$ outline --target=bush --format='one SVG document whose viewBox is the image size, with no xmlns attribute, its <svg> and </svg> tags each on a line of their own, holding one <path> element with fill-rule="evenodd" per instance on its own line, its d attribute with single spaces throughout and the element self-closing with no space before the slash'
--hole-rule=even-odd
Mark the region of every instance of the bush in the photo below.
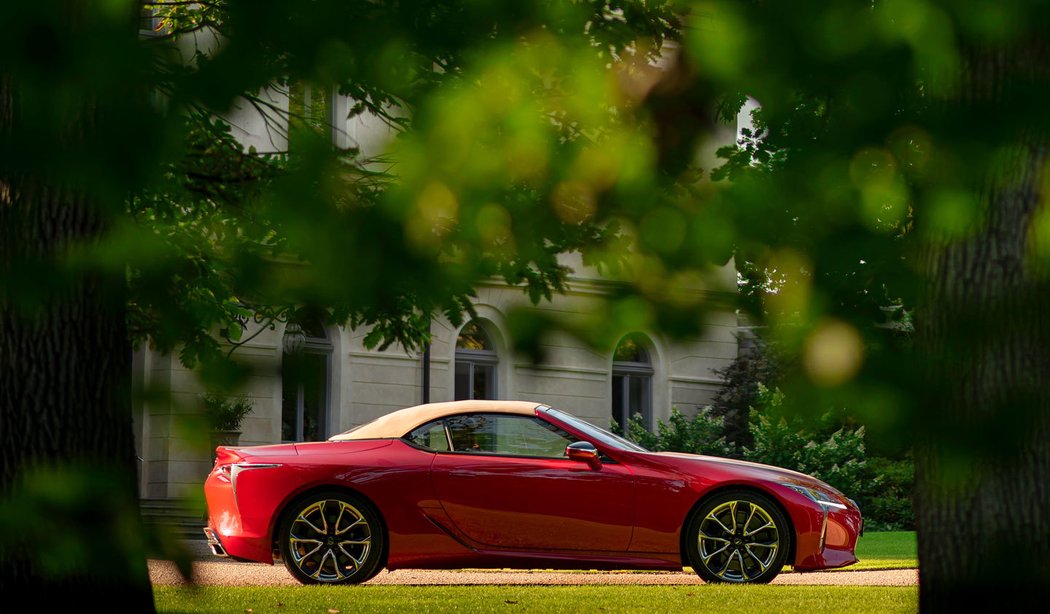
<svg viewBox="0 0 1050 614">
<path fill-rule="evenodd" d="M 212 431 L 239 431 L 243 420 L 253 409 L 253 404 L 249 397 L 242 395 L 231 397 L 226 397 L 208 393 L 201 396 L 204 409 L 204 415 Z"/>
<path fill-rule="evenodd" d="M 806 423 L 797 418 L 789 419 L 781 412 L 784 396 L 779 390 L 770 390 L 760 385 L 758 398 L 759 404 L 751 413 L 751 431 L 753 446 L 744 450 L 745 460 L 787 468 L 811 475 L 826 482 L 859 502 L 865 492 L 878 485 L 880 479 L 868 466 L 864 443 L 864 428 L 849 429 L 841 426 L 826 436 L 821 434 L 836 427 L 831 414 L 826 414 L 816 430 L 811 430 Z"/>
<path fill-rule="evenodd" d="M 775 347 L 757 335 L 751 340 L 751 344 L 743 351 L 726 367 L 715 371 L 724 381 L 713 401 L 711 408 L 711 415 L 725 417 L 724 431 L 728 441 L 740 448 L 751 446 L 752 442 L 749 426 L 749 418 L 752 407 L 756 406 L 762 383 L 775 386 L 783 371 L 785 361 Z"/>
<path fill-rule="evenodd" d="M 847 427 L 832 413 L 826 413 L 818 424 L 810 424 L 799 418 L 786 415 L 783 410 L 784 394 L 778 389 L 771 390 L 759 384 L 755 407 L 751 408 L 749 430 L 753 445 L 743 448 L 743 459 L 794 470 L 816 477 L 856 500 L 864 514 L 868 528 L 880 530 L 913 529 L 912 491 L 915 467 L 910 458 L 890 459 L 866 455 L 864 427 Z M 722 419 L 713 415 L 710 408 L 704 408 L 692 419 L 673 409 L 668 423 L 658 422 L 655 433 L 648 431 L 640 415 L 633 416 L 628 429 L 628 437 L 652 451 L 672 451 L 732 457 L 738 451 L 722 434 Z"/>
<path fill-rule="evenodd" d="M 721 456 L 729 456 L 735 448 L 727 442 L 723 434 L 723 420 L 712 415 L 710 407 L 704 407 L 691 419 L 673 408 L 668 423 L 658 421 L 656 433 L 650 432 L 645 426 L 642 416 L 638 413 L 631 417 L 628 430 L 628 437 L 647 449 L 655 451 L 670 451 Z"/>
<path fill-rule="evenodd" d="M 914 461 L 909 457 L 902 459 L 891 459 L 876 457 L 870 458 L 871 471 L 880 478 L 880 485 L 869 497 L 867 510 L 871 518 L 867 528 L 874 530 L 913 529 L 915 524 L 915 519 L 912 498 L 914 479 Z"/>
</svg>

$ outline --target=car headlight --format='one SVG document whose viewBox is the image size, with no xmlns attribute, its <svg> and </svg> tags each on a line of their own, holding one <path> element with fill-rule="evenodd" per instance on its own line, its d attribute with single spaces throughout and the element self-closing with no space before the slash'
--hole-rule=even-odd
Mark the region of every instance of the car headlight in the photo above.
<svg viewBox="0 0 1050 614">
<path fill-rule="evenodd" d="M 844 504 L 834 500 L 824 492 L 814 489 L 790 483 L 781 484 L 805 496 L 823 507 L 828 508 L 845 510 L 848 507 Z"/>
</svg>

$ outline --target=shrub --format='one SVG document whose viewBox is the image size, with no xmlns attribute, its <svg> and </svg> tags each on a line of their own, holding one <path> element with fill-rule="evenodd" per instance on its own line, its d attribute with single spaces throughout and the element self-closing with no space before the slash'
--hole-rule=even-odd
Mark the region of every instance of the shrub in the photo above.
<svg viewBox="0 0 1050 614">
<path fill-rule="evenodd" d="M 800 419 L 786 417 L 780 412 L 784 397 L 779 390 L 770 390 L 760 385 L 759 406 L 752 411 L 751 430 L 753 446 L 744 450 L 744 459 L 795 470 L 818 478 L 860 502 L 867 492 L 878 486 L 880 479 L 868 464 L 864 442 L 864 428 L 849 429 L 841 426 L 826 436 L 821 434 L 837 426 L 831 414 L 825 414 L 815 430 Z"/>
<path fill-rule="evenodd" d="M 725 417 L 724 430 L 727 440 L 739 448 L 751 446 L 752 442 L 749 426 L 749 419 L 751 408 L 757 405 L 760 392 L 760 387 L 764 384 L 775 387 L 783 372 L 789 369 L 788 361 L 774 344 L 758 336 L 741 339 L 741 352 L 728 366 L 715 372 L 725 381 L 712 401 L 711 415 Z"/>
<path fill-rule="evenodd" d="M 722 456 L 728 456 L 735 448 L 725 440 L 723 433 L 723 422 L 721 418 L 713 416 L 709 407 L 704 407 L 694 417 L 690 418 L 681 413 L 677 408 L 672 408 L 668 423 L 658 421 L 656 433 L 650 432 L 645 426 L 643 418 L 640 414 L 634 414 L 629 424 L 628 437 L 647 449 L 655 451 L 670 451 Z"/>
<path fill-rule="evenodd" d="M 910 456 L 903 459 L 889 459 L 875 456 L 869 460 L 873 473 L 880 477 L 880 485 L 871 493 L 866 502 L 868 506 L 865 510 L 869 516 L 868 528 L 874 530 L 914 529 L 915 519 L 913 505 L 914 463 Z"/>
<path fill-rule="evenodd" d="M 745 449 L 744 459 L 751 461 L 790 469 L 811 475 L 827 483 L 862 504 L 866 493 L 879 486 L 881 478 L 874 473 L 866 457 L 864 446 L 864 427 L 853 430 L 841 428 L 824 439 L 794 421 L 760 415 L 752 422 L 752 432 L 756 447 Z"/>
<path fill-rule="evenodd" d="M 201 395 L 204 409 L 204 415 L 213 431 L 239 431 L 243 420 L 253 409 L 253 403 L 247 395 L 241 395 L 233 397 L 227 397 L 208 393 Z"/>
<path fill-rule="evenodd" d="M 814 476 L 856 500 L 864 515 L 869 528 L 881 530 L 914 528 L 911 492 L 915 468 L 910 458 L 896 459 L 868 456 L 865 444 L 865 428 L 844 426 L 836 414 L 829 412 L 815 425 L 783 412 L 784 394 L 778 389 L 769 389 L 759 383 L 755 406 L 751 409 L 749 430 L 753 444 L 743 449 L 743 459 L 794 470 Z M 713 415 L 710 408 L 704 408 L 694 418 L 688 418 L 673 408 L 668 423 L 657 422 L 655 434 L 647 430 L 640 415 L 633 416 L 628 430 L 628 437 L 653 451 L 671 451 L 734 457 L 737 449 L 722 434 L 722 419 Z"/>
</svg>

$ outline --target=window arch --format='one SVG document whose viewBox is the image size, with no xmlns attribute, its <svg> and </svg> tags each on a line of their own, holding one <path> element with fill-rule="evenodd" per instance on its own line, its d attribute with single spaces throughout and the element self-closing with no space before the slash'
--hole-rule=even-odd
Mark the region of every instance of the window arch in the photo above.
<svg viewBox="0 0 1050 614">
<path fill-rule="evenodd" d="M 307 319 L 289 323 L 289 327 L 298 326 L 305 337 L 300 349 L 284 349 L 282 365 L 282 416 L 281 435 L 282 441 L 320 441 L 328 438 L 332 345 L 327 331 L 320 320 Z"/>
<path fill-rule="evenodd" d="M 629 334 L 622 339 L 614 351 L 612 367 L 612 420 L 624 433 L 628 432 L 627 425 L 632 416 L 640 414 L 647 429 L 652 429 L 652 381 L 654 372 L 645 337 L 639 334 Z"/>
<path fill-rule="evenodd" d="M 496 347 L 480 322 L 472 320 L 462 328 L 457 338 L 455 355 L 454 400 L 485 399 L 498 399 L 497 380 L 498 356 Z"/>
</svg>

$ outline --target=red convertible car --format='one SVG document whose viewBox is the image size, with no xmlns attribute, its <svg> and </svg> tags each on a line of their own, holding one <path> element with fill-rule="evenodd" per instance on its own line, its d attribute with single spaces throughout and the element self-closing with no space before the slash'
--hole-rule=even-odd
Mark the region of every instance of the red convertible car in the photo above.
<svg viewBox="0 0 1050 614">
<path fill-rule="evenodd" d="M 688 565 L 708 582 L 762 583 L 772 580 L 786 563 L 801 571 L 840 567 L 855 563 L 854 549 L 863 521 L 856 503 L 818 479 L 784 469 L 721 458 L 672 453 L 654 453 L 557 409 L 531 402 L 465 401 L 423 405 L 397 411 L 323 442 L 218 449 L 218 459 L 204 486 L 210 515 L 206 532 L 215 555 L 271 564 L 281 559 L 291 574 L 303 583 L 360 583 L 385 568 L 531 568 L 679 570 Z"/>
</svg>

